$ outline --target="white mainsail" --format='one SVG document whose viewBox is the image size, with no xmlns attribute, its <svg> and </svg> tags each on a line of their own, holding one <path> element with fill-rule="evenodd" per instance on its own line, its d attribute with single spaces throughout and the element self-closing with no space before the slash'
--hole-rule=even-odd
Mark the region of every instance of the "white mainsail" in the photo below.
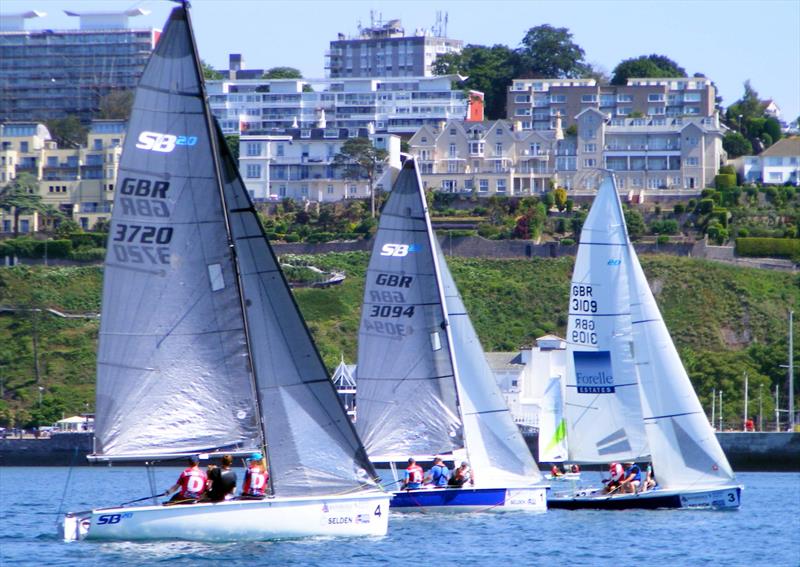
<svg viewBox="0 0 800 567">
<path fill-rule="evenodd" d="M 629 291 L 630 267 L 626 259 L 628 240 L 625 221 L 612 179 L 605 179 L 583 226 L 570 289 L 567 340 L 567 370 L 564 411 L 566 419 L 569 460 L 574 462 L 593 463 L 646 459 L 650 455 L 643 425 L 637 375 L 635 367 Z"/>
<path fill-rule="evenodd" d="M 562 378 L 560 375 L 549 378 L 544 386 L 539 424 L 538 445 L 539 452 L 538 457 L 540 462 L 562 462 L 568 459 L 567 427 L 564 415 L 564 402 Z"/>
</svg>

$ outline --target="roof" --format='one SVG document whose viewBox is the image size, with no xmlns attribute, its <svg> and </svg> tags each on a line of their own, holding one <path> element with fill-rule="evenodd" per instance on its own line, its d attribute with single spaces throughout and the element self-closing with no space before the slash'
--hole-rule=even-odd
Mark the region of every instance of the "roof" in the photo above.
<svg viewBox="0 0 800 567">
<path fill-rule="evenodd" d="M 511 370 L 520 371 L 525 365 L 522 361 L 520 352 L 517 351 L 513 352 L 485 352 L 486 359 L 490 367 L 493 371 L 502 370 Z"/>
<path fill-rule="evenodd" d="M 772 145 L 761 153 L 760 156 L 793 157 L 800 156 L 800 136 L 795 136 L 782 139 Z"/>
</svg>

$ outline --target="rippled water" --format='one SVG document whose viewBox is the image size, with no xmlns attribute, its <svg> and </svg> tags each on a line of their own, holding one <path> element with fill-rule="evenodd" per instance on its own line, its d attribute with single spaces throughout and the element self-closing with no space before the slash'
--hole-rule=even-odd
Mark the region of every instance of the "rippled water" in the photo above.
<svg viewBox="0 0 800 567">
<path fill-rule="evenodd" d="M 742 509 L 735 512 L 688 511 L 676 510 L 607 512 L 553 510 L 544 514 L 392 515 L 388 536 L 381 538 L 319 539 L 275 542 L 209 544 L 186 542 L 121 543 L 61 542 L 56 535 L 56 518 L 68 473 L 68 468 L 6 468 L 0 468 L 0 565 L 139 565 L 161 563 L 190 564 L 205 563 L 333 566 L 338 565 L 450 564 L 527 566 L 534 565 L 627 567 L 634 564 L 683 566 L 702 565 L 793 567 L 800 565 L 800 473 L 741 473 L 738 478 L 745 486 Z M 142 469 L 130 468 L 74 468 L 63 508 L 71 510 L 115 504 L 149 494 L 146 476 Z M 166 468 L 156 470 L 158 491 L 171 485 L 181 470 Z"/>
</svg>

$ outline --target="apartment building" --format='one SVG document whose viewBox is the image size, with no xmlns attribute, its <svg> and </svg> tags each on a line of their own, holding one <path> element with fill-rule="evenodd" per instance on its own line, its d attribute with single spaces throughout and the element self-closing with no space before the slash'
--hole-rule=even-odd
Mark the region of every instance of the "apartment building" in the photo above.
<svg viewBox="0 0 800 567">
<path fill-rule="evenodd" d="M 207 82 L 210 105 L 226 134 L 235 134 L 313 128 L 324 119 L 328 127 L 353 129 L 373 127 L 378 132 L 409 136 L 422 126 L 454 118 L 464 119 L 469 113 L 482 116 L 483 94 L 475 91 L 468 93 L 453 87 L 453 83 L 463 81 L 463 76 L 438 76 L 434 77 L 415 77 L 305 80 L 307 79 L 229 79 Z"/>
<path fill-rule="evenodd" d="M 417 157 L 424 186 L 437 190 L 485 195 L 526 195 L 544 192 L 554 185 L 571 190 L 593 190 L 595 178 L 585 173 L 601 168 L 615 170 L 619 188 L 627 192 L 666 190 L 696 192 L 712 184 L 725 155 L 722 145 L 723 130 L 716 115 L 706 118 L 672 117 L 610 118 L 598 109 L 589 108 L 574 117 L 576 135 L 564 135 L 563 129 L 543 130 L 525 129 L 519 121 L 469 122 L 452 120 L 435 127 L 422 127 L 409 141 L 411 153 Z"/>
<path fill-rule="evenodd" d="M 330 42 L 330 48 L 326 55 L 326 69 L 330 78 L 387 77 L 433 77 L 433 64 L 440 55 L 460 52 L 463 48 L 463 41 L 446 38 L 446 17 L 439 13 L 436 24 L 430 29 L 417 29 L 407 36 L 400 20 L 395 19 L 385 22 L 372 20 L 370 27 L 360 28 L 358 36 L 349 39 L 340 33 L 338 39 Z"/>
<path fill-rule="evenodd" d="M 575 117 L 586 109 L 594 108 L 613 118 L 637 117 L 670 118 L 685 116 L 695 118 L 708 118 L 715 114 L 716 87 L 711 80 L 703 77 L 687 78 L 630 78 L 624 86 L 598 84 L 595 79 L 515 79 L 509 89 L 507 97 L 507 119 L 520 121 L 524 130 L 549 130 L 555 128 L 555 118 L 560 115 L 564 120 L 563 127 L 568 128 L 575 123 Z"/>
<path fill-rule="evenodd" d="M 138 8 L 121 12 L 106 12 L 102 13 L 65 11 L 67 15 L 79 18 L 79 29 L 61 30 L 46 29 L 26 30 L 24 21 L 47 16 L 42 12 L 32 11 L 21 14 L 3 15 L 0 19 L 0 84 L 0 121 L 42 121 L 69 116 L 78 116 L 86 124 L 98 109 L 101 98 L 114 90 L 135 88 L 158 38 L 160 31 L 152 28 L 129 28 L 129 19 L 149 13 Z"/>
<path fill-rule="evenodd" d="M 377 177 L 375 189 L 388 191 L 400 165 L 400 138 L 390 134 L 377 134 L 368 128 L 358 129 L 336 128 L 321 126 L 304 129 L 289 129 L 279 135 L 242 135 L 240 141 L 239 168 L 247 189 L 254 201 L 276 201 L 287 197 L 302 202 L 330 202 L 356 198 L 367 198 L 371 195 L 368 179 L 345 179 L 342 170 L 334 165 L 334 158 L 348 139 L 359 137 L 370 139 L 375 147 L 386 150 L 389 155 L 388 164 Z"/>
<path fill-rule="evenodd" d="M 109 220 L 113 201 L 118 167 L 125 135 L 126 122 L 117 120 L 96 120 L 91 123 L 85 147 L 72 149 L 58 147 L 43 124 L 31 122 L 12 122 L 0 123 L 0 187 L 5 185 L 23 172 L 34 176 L 38 181 L 38 188 L 43 204 L 51 205 L 78 223 L 85 229 L 90 229 L 100 220 Z M 20 218 L 20 232 L 34 232 L 40 230 L 41 217 L 37 212 Z M 0 210 L 0 232 L 8 233 L 13 231 L 13 214 Z"/>
</svg>

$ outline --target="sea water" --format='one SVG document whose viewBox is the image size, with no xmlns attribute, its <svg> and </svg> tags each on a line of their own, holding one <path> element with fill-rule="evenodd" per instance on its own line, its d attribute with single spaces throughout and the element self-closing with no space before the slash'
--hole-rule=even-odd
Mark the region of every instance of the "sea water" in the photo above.
<svg viewBox="0 0 800 567">
<path fill-rule="evenodd" d="M 418 565 L 593 566 L 668 565 L 672 567 L 695 565 L 797 567 L 800 563 L 800 473 L 740 473 L 737 478 L 744 486 L 741 510 L 726 512 L 679 510 L 635 511 L 577 511 L 555 510 L 539 514 L 520 513 L 434 514 L 392 514 L 387 536 L 378 538 L 316 538 L 304 540 L 252 543 L 147 542 L 143 543 L 62 542 L 57 535 L 58 512 L 114 505 L 150 494 L 148 480 L 143 468 L 94 466 L 72 468 L 69 485 L 64 488 L 70 472 L 67 467 L 0 467 L 0 565 L 116 565 L 188 564 L 337 566 L 342 565 Z M 181 470 L 177 468 L 155 468 L 155 489 L 159 493 L 173 484 Z"/>
</svg>

